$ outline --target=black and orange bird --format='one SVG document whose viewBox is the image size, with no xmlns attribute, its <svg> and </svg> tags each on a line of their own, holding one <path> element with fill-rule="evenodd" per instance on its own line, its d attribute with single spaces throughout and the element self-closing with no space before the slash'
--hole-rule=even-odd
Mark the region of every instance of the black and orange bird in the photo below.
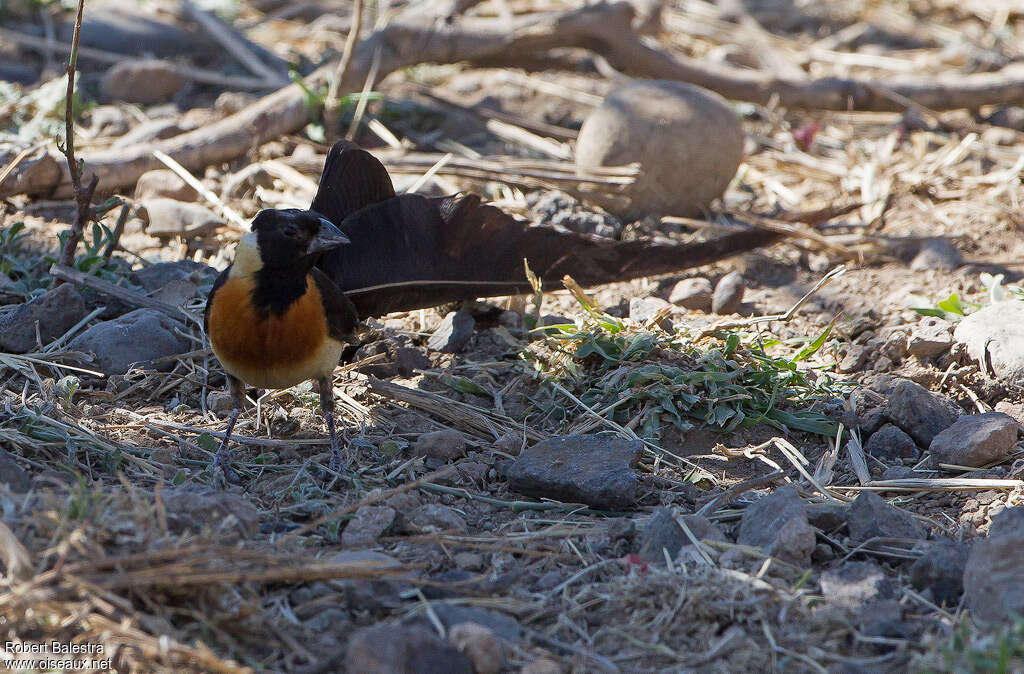
<svg viewBox="0 0 1024 674">
<path fill-rule="evenodd" d="M 716 261 L 779 240 L 785 235 L 764 229 L 732 233 L 713 240 L 687 244 L 644 240 L 618 241 L 520 221 L 472 194 L 432 197 L 415 194 L 396 194 L 385 166 L 371 154 L 348 141 L 338 141 L 328 153 L 317 192 L 309 210 L 263 210 L 253 220 L 252 231 L 239 242 L 233 263 L 216 280 L 206 306 L 205 325 L 212 347 L 226 371 L 233 407 L 226 434 L 213 463 L 228 470 L 228 442 L 244 401 L 244 384 L 259 388 L 286 388 L 312 378 L 319 381 L 321 406 L 331 435 L 332 469 L 341 469 L 341 455 L 334 424 L 332 374 L 347 342 L 354 342 L 359 319 L 475 298 L 533 292 L 523 268 L 524 259 L 547 287 L 559 285 L 567 274 L 583 287 L 675 272 Z"/>
<path fill-rule="evenodd" d="M 330 433 L 332 470 L 341 470 L 341 454 L 335 430 L 332 374 L 347 343 L 354 341 L 357 320 L 353 305 L 316 264 L 324 253 L 350 241 L 331 221 L 309 210 L 262 210 L 253 220 L 252 231 L 239 241 L 232 264 L 219 275 L 211 290 L 205 310 L 205 327 L 213 350 L 225 370 L 233 405 L 226 432 L 213 463 L 230 474 L 228 447 L 231 434 L 244 402 L 244 384 L 262 389 L 284 389 L 310 379 L 318 380 L 321 408 Z"/>
</svg>

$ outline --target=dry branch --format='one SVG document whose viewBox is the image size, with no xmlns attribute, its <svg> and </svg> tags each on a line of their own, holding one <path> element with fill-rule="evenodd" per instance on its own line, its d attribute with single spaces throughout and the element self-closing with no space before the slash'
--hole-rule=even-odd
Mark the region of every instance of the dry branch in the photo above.
<svg viewBox="0 0 1024 674">
<path fill-rule="evenodd" d="M 378 53 L 378 80 L 395 71 L 421 63 L 468 62 L 517 67 L 549 51 L 569 47 L 586 48 L 601 55 L 617 70 L 635 77 L 681 80 L 706 87 L 732 99 L 766 103 L 775 95 L 783 106 L 815 109 L 892 111 L 905 109 L 901 97 L 933 110 L 975 107 L 1024 101 L 1024 64 L 1013 64 L 997 72 L 948 75 L 936 78 L 907 76 L 876 82 L 847 78 L 797 80 L 757 71 L 707 63 L 669 53 L 642 40 L 632 26 L 635 10 L 628 2 L 595 4 L 565 11 L 531 14 L 508 21 L 467 17 L 452 23 L 429 15 L 417 4 L 359 43 L 338 87 L 339 91 L 358 91 L 368 77 Z M 161 167 L 151 154 L 154 149 L 161 150 L 192 171 L 232 159 L 257 146 L 304 127 L 309 117 L 302 88 L 291 84 L 230 117 L 191 132 L 154 143 L 92 153 L 85 157 L 107 191 L 132 186 L 143 172 Z M 15 180 L 0 191 L 0 198 L 16 193 L 70 195 L 68 171 L 36 171 L 31 179 Z M 335 67 L 327 64 L 308 76 L 306 86 L 321 87 Z"/>
</svg>

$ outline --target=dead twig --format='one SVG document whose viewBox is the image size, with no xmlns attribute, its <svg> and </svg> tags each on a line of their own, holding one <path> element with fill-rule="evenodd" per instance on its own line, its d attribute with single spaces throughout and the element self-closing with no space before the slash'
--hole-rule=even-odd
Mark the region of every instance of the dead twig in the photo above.
<svg viewBox="0 0 1024 674">
<path fill-rule="evenodd" d="M 329 86 L 328 94 L 324 104 L 324 131 L 328 139 L 333 139 L 336 135 L 339 120 L 340 106 L 339 92 L 352 58 L 362 25 L 363 0 L 354 0 L 352 12 L 352 22 L 346 40 L 341 57 Z"/>
</svg>

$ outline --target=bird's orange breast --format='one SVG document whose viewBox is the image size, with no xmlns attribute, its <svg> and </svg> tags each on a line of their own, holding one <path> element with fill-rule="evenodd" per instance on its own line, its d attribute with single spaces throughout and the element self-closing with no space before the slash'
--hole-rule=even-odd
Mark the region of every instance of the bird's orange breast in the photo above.
<svg viewBox="0 0 1024 674">
<path fill-rule="evenodd" d="M 251 299 L 255 285 L 251 277 L 243 276 L 228 279 L 212 296 L 209 318 L 209 335 L 212 348 L 227 371 L 251 385 L 261 388 L 287 388 L 305 380 L 329 374 L 337 364 L 344 345 L 330 337 L 320 292 L 312 278 L 308 279 L 306 292 L 283 313 L 262 315 Z"/>
</svg>

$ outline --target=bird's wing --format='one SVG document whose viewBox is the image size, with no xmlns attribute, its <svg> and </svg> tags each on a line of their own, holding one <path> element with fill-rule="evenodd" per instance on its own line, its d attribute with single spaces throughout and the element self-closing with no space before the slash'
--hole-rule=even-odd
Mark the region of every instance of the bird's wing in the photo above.
<svg viewBox="0 0 1024 674">
<path fill-rule="evenodd" d="M 341 139 L 332 147 L 327 156 L 318 189 L 310 208 L 338 225 L 347 217 L 365 207 L 385 200 L 395 196 L 393 185 L 385 167 L 373 155 L 350 142 Z"/>
<path fill-rule="evenodd" d="M 754 230 L 728 235 L 705 242 L 684 244 L 653 240 L 617 241 L 524 222 L 493 206 L 483 204 L 477 195 L 432 198 L 406 193 L 371 205 L 349 215 L 339 226 L 352 242 L 328 252 L 318 265 L 351 300 L 362 318 L 474 298 L 525 293 L 531 290 L 524 271 L 523 258 L 548 287 L 559 286 L 564 275 L 569 275 L 584 287 L 685 270 L 779 241 L 784 235 L 772 231 Z"/>
<path fill-rule="evenodd" d="M 230 265 L 222 271 L 215 280 L 208 295 L 206 304 L 204 308 L 204 313 L 203 322 L 204 332 L 209 333 L 209 317 L 215 294 L 224 284 L 227 280 L 232 266 Z"/>
<path fill-rule="evenodd" d="M 337 285 L 319 269 L 313 267 L 311 274 L 320 294 L 326 317 L 329 336 L 340 342 L 354 342 L 359 319 L 352 301 L 338 289 Z"/>
</svg>

